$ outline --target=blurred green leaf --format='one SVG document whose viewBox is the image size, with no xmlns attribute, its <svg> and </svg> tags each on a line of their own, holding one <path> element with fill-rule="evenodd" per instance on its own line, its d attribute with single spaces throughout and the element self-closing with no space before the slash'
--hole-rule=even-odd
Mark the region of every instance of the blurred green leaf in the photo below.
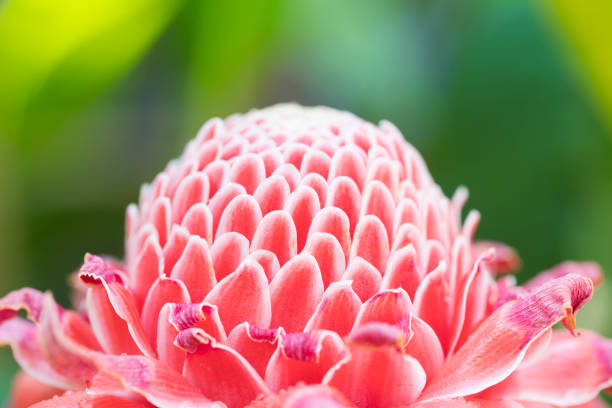
<svg viewBox="0 0 612 408">
<path fill-rule="evenodd" d="M 0 69 L 0 134 L 13 139 L 26 146 L 31 146 L 43 136 L 48 128 L 55 125 L 76 108 L 94 98 L 138 61 L 171 20 L 184 2 L 183 0 L 102 0 L 91 2 L 76 0 L 8 0 L 0 11 Z"/>
<path fill-rule="evenodd" d="M 592 0 L 586 1 L 564 0 L 544 1 L 544 4 L 549 7 L 563 32 L 569 39 L 575 52 L 577 63 L 588 72 L 585 77 L 604 112 L 608 124 L 612 127 L 612 50 L 610 41 L 612 40 L 612 2 L 608 0 Z"/>
</svg>

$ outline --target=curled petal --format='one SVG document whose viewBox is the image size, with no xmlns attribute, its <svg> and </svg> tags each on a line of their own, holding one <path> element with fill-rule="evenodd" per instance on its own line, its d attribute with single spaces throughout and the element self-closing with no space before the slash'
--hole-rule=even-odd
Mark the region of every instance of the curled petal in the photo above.
<svg viewBox="0 0 612 408">
<path fill-rule="evenodd" d="M 423 388 L 426 380 L 425 372 L 416 359 L 402 353 L 397 346 L 405 342 L 403 331 L 382 323 L 371 323 L 361 327 L 358 332 L 351 334 L 352 345 L 350 349 L 350 355 L 338 363 L 328 371 L 323 380 L 323 384 L 332 386 L 342 392 L 345 396 L 359 407 L 369 407 L 373 406 L 386 407 L 408 405 L 415 401 Z M 386 373 L 379 376 L 375 373 Z"/>
<path fill-rule="evenodd" d="M 543 284 L 549 281 L 566 275 L 572 273 L 578 274 L 586 277 L 592 280 L 595 287 L 599 286 L 603 280 L 603 274 L 600 266 L 594 262 L 582 262 L 566 261 L 548 270 L 541 272 L 524 285 L 525 290 L 532 290 L 536 289 Z"/>
<path fill-rule="evenodd" d="M 249 361 L 251 365 L 263 379 L 265 375 L 266 367 L 270 358 L 276 349 L 276 344 L 278 339 L 284 332 L 283 328 L 269 329 L 263 329 L 250 325 L 245 322 L 235 327 L 228 336 L 228 345 Z"/>
<path fill-rule="evenodd" d="M 320 383 L 324 376 L 331 367 L 345 357 L 347 353 L 346 347 L 338 335 L 330 331 L 316 331 L 310 332 L 282 334 L 276 350 L 268 363 L 265 376 L 267 383 L 274 392 L 302 382 L 308 384 Z"/>
<path fill-rule="evenodd" d="M 524 298 L 505 303 L 486 319 L 467 340 L 465 344 L 448 360 L 436 377 L 429 383 L 422 396 L 422 400 L 450 398 L 474 394 L 500 382 L 511 374 L 523 358 L 529 345 L 543 332 L 560 321 L 573 330 L 574 326 L 574 314 L 592 295 L 593 285 L 590 279 L 573 274 L 543 284 L 539 289 Z"/>
</svg>

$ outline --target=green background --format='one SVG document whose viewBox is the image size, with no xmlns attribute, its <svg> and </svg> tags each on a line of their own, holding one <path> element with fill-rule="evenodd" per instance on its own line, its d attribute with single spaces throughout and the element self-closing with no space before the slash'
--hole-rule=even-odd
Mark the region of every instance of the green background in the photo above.
<svg viewBox="0 0 612 408">
<path fill-rule="evenodd" d="M 517 248 L 526 265 L 518 276 L 520 281 L 565 259 L 596 260 L 612 272 L 612 136 L 601 76 L 593 73 L 590 55 L 607 55 L 609 40 L 604 34 L 580 37 L 585 27 L 572 25 L 571 12 L 542 1 L 361 1 L 349 0 L 239 1 L 101 0 L 87 3 L 78 0 L 0 0 L 0 289 L 2 293 L 25 285 L 52 290 L 63 305 L 69 303 L 66 275 L 78 268 L 85 252 L 122 255 L 124 208 L 137 199 L 140 184 L 152 179 L 170 158 L 176 157 L 206 119 L 285 101 L 327 105 L 351 111 L 375 123 L 384 118 L 395 123 L 424 156 L 435 179 L 449 196 L 459 184 L 470 187 L 469 208 L 479 208 L 483 218 L 476 236 L 504 241 Z M 577 322 L 612 337 L 612 288 L 604 283 Z M 7 349 L 0 350 L 0 400 L 5 398 L 15 366 Z"/>
</svg>

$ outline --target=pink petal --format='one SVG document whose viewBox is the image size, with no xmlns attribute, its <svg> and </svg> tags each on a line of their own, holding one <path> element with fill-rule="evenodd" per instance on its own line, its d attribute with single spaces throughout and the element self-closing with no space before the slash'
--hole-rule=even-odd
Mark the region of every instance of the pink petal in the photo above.
<svg viewBox="0 0 612 408">
<path fill-rule="evenodd" d="M 283 208 L 290 193 L 290 189 L 288 184 L 284 177 L 277 175 L 268 178 L 262 182 L 255 192 L 253 196 L 258 203 L 264 216 L 272 211 L 279 210 Z"/>
<path fill-rule="evenodd" d="M 475 399 L 467 399 L 459 398 L 457 399 L 449 399 L 426 402 L 420 402 L 412 406 L 412 408 L 529 408 L 521 403 L 510 401 L 494 401 Z M 541 408 L 555 408 L 553 407 L 546 407 L 542 406 Z M 535 407 L 528 407 L 531 408 L 537 408 Z"/>
<path fill-rule="evenodd" d="M 351 335 L 353 343 L 350 349 L 350 356 L 336 364 L 326 375 L 322 384 L 333 386 L 359 407 L 386 407 L 408 405 L 415 401 L 425 384 L 425 373 L 418 362 L 413 358 L 404 354 L 396 347 L 403 342 L 403 332 L 398 329 L 395 335 L 387 337 L 382 326 L 393 327 L 379 323 L 371 323 L 361 327 Z M 365 339 L 371 339 L 379 333 L 385 340 L 372 342 Z M 374 329 L 374 333 L 362 333 Z"/>
<path fill-rule="evenodd" d="M 349 226 L 350 236 L 352 236 L 359 220 L 359 215 L 361 204 L 361 194 L 359 188 L 351 178 L 341 176 L 333 180 L 329 185 L 328 195 L 327 196 L 326 207 L 336 207 L 340 209 L 345 213 L 349 220 Z"/>
<path fill-rule="evenodd" d="M 297 187 L 301 178 L 299 171 L 295 166 L 289 163 L 285 163 L 280 166 L 274 171 L 273 175 L 278 175 L 283 177 L 286 181 L 289 186 L 290 191 L 294 191 Z"/>
<path fill-rule="evenodd" d="M 321 330 L 330 330 L 335 332 L 342 336 L 347 335 L 350 331 L 361 306 L 361 301 L 351 287 L 351 281 L 343 281 L 331 283 L 324 293 L 323 297 L 312 316 L 308 321 L 304 330 L 306 331 Z"/>
<path fill-rule="evenodd" d="M 39 342 L 39 332 L 37 327 L 31 323 L 19 318 L 13 318 L 0 323 L 0 345 L 9 345 L 12 349 L 14 358 L 24 371 L 39 381 L 61 389 L 74 389 L 78 388 L 79 384 L 75 384 L 74 380 L 66 377 L 61 373 L 56 372 L 45 358 L 41 350 Z"/>
<path fill-rule="evenodd" d="M 197 236 L 191 236 L 181 256 L 172 270 L 171 275 L 172 278 L 182 282 L 188 290 L 189 298 L 195 302 L 201 301 L 206 295 L 216 284 L 215 273 L 213 266 L 213 262 L 208 245 L 205 240 Z M 176 300 L 177 303 L 189 303 L 189 300 Z"/>
<path fill-rule="evenodd" d="M 182 226 L 186 228 L 191 235 L 196 235 L 206 240 L 209 245 L 212 244 L 213 219 L 211 211 L 205 203 L 199 203 L 192 206 L 185 215 L 182 222 Z"/>
<path fill-rule="evenodd" d="M 309 407 L 326 408 L 332 408 L 355 407 L 346 398 L 336 390 L 331 387 L 319 385 L 300 385 L 292 387 L 277 394 L 270 395 L 265 398 L 256 400 L 251 403 L 247 408 L 305 408 Z"/>
<path fill-rule="evenodd" d="M 163 247 L 165 245 L 169 232 L 170 228 L 171 206 L 170 200 L 166 197 L 160 197 L 154 201 L 151 211 L 151 222 L 155 227 L 158 233 L 159 244 Z"/>
<path fill-rule="evenodd" d="M 301 167 L 303 156 L 304 158 L 305 153 L 309 150 L 309 146 L 298 142 L 294 142 L 293 144 L 288 145 L 283 155 L 283 159 L 285 163 L 289 163 L 299 169 Z"/>
<path fill-rule="evenodd" d="M 77 393 L 68 393 L 60 397 L 56 397 L 30 406 L 33 408 L 146 408 L 147 405 L 131 400 L 112 395 L 90 395 L 83 392 Z"/>
<path fill-rule="evenodd" d="M 511 374 L 523 358 L 528 347 L 541 333 L 560 320 L 573 331 L 573 314 L 592 296 L 593 286 L 589 279 L 575 274 L 570 274 L 542 285 L 538 290 L 521 299 L 508 302 L 497 309 L 479 326 L 457 353 L 451 356 L 437 376 L 429 384 L 421 398 L 424 400 L 450 398 L 473 394 L 483 390 L 499 382 Z"/>
<path fill-rule="evenodd" d="M 395 211 L 393 225 L 393 237 L 397 234 L 401 226 L 405 224 L 418 225 L 420 217 L 418 208 L 415 202 L 411 199 L 407 198 L 403 198 L 399 203 Z"/>
<path fill-rule="evenodd" d="M 404 330 L 410 337 L 409 341 L 404 347 L 404 352 L 415 358 L 421 365 L 426 373 L 427 381 L 430 381 L 441 368 L 445 359 L 444 351 L 436 334 L 429 325 L 415 315 L 412 314 L 395 324 Z"/>
<path fill-rule="evenodd" d="M 197 156 L 197 160 L 198 164 L 197 170 L 200 171 L 206 167 L 220 156 L 222 145 L 218 140 L 209 140 L 200 146 Z"/>
<path fill-rule="evenodd" d="M 167 303 L 190 303 L 189 294 L 184 284 L 179 280 L 174 279 L 161 276 L 151 287 L 143 306 L 142 319 L 143 326 L 146 334 L 152 344 L 157 344 L 157 330 L 159 314 L 163 306 Z"/>
<path fill-rule="evenodd" d="M 209 191 L 209 183 L 208 178 L 203 172 L 198 172 L 190 174 L 181 181 L 172 199 L 172 219 L 173 223 L 179 223 L 182 221 L 185 214 L 192 205 L 199 203 L 204 202 L 208 199 Z"/>
<path fill-rule="evenodd" d="M 310 173 L 305 176 L 302 180 L 301 185 L 311 187 L 317 194 L 319 201 L 319 206 L 324 207 L 327 199 L 327 194 L 328 186 L 325 178 L 324 178 L 318 174 Z"/>
<path fill-rule="evenodd" d="M 388 289 L 403 288 L 411 298 L 414 298 L 417 289 L 424 277 L 424 273 L 417 263 L 416 256 L 416 252 L 413 246 L 410 244 L 392 253 L 389 260 L 385 274 L 381 283 L 381 290 Z"/>
<path fill-rule="evenodd" d="M 60 394 L 64 392 L 64 390 L 46 384 L 40 381 L 28 374 L 20 370 L 16 375 L 11 385 L 10 406 L 13 408 L 26 408 L 36 403 Z"/>
<path fill-rule="evenodd" d="M 315 258 L 308 254 L 301 254 L 294 257 L 282 267 L 270 284 L 270 292 L 272 307 L 272 318 L 270 323 L 271 327 L 283 326 L 288 332 L 301 331 L 319 303 L 322 297 L 324 289 L 320 271 Z"/>
<path fill-rule="evenodd" d="M 402 319 L 415 312 L 413 306 L 407 293 L 402 288 L 387 290 L 379 292 L 370 298 L 362 305 L 355 321 L 354 327 L 356 328 L 370 322 L 379 322 L 391 324 L 395 324 Z"/>
<path fill-rule="evenodd" d="M 246 359 L 262 378 L 264 377 L 266 368 L 269 360 L 276 349 L 276 343 L 280 335 L 284 332 L 282 328 L 272 329 L 260 329 L 245 322 L 236 326 L 231 332 L 228 337 L 228 345 L 232 348 Z"/>
<path fill-rule="evenodd" d="M 146 241 L 143 248 L 140 252 L 131 275 L 131 287 L 138 310 L 142 307 L 143 303 L 151 285 L 163 273 L 163 254 L 156 237 L 149 237 Z"/>
<path fill-rule="evenodd" d="M 10 292 L 0 300 L 0 322 L 17 316 L 18 312 L 22 309 L 26 311 L 28 319 L 37 322 L 39 321 L 44 295 L 40 291 L 30 288 L 24 288 Z"/>
<path fill-rule="evenodd" d="M 230 178 L 230 166 L 228 162 L 221 160 L 215 160 L 208 165 L 204 168 L 203 173 L 208 177 L 209 183 L 209 197 L 216 193 L 222 186 L 227 184 Z"/>
<path fill-rule="evenodd" d="M 350 226 L 349 220 L 346 214 L 340 209 L 336 207 L 326 207 L 317 213 L 311 224 L 308 237 L 310 237 L 317 232 L 328 233 L 334 236 L 340 245 L 345 255 L 345 260 L 348 260 L 351 241 Z"/>
<path fill-rule="evenodd" d="M 306 176 L 309 174 L 314 173 L 318 174 L 327 179 L 331 162 L 331 160 L 328 155 L 318 150 L 310 149 L 303 157 L 300 168 L 302 176 Z"/>
<path fill-rule="evenodd" d="M 246 193 L 245 189 L 240 184 L 230 183 L 221 187 L 217 192 L 210 200 L 207 207 L 209 208 L 213 217 L 213 235 L 216 231 L 222 214 L 230 201 L 238 195 Z"/>
<path fill-rule="evenodd" d="M 185 228 L 173 224 L 168 241 L 163 249 L 164 269 L 164 275 L 169 276 L 173 268 L 183 252 L 189 239 L 190 235 L 189 231 Z"/>
<path fill-rule="evenodd" d="M 390 245 L 393 232 L 393 222 L 395 209 L 395 205 L 393 197 L 386 185 L 381 182 L 376 180 L 372 180 L 366 184 L 361 204 L 360 219 L 367 215 L 373 215 L 377 217 L 381 220 L 386 230 L 386 234 L 389 240 L 388 244 Z"/>
<path fill-rule="evenodd" d="M 216 238 L 227 232 L 237 232 L 243 235 L 249 240 L 251 240 L 256 229 L 262 218 L 262 213 L 256 200 L 251 196 L 244 194 L 237 196 L 230 201 L 221 216 L 216 234 Z"/>
<path fill-rule="evenodd" d="M 297 251 L 297 232 L 291 216 L 286 211 L 272 211 L 265 216 L 260 223 L 255 233 L 251 242 L 251 250 L 264 249 L 271 251 L 275 254 L 281 266 L 296 255 Z"/>
<path fill-rule="evenodd" d="M 260 155 L 264 163 L 266 171 L 266 177 L 270 177 L 274 172 L 282 163 L 283 159 L 280 153 L 275 148 L 262 152 Z"/>
<path fill-rule="evenodd" d="M 271 281 L 280 269 L 280 265 L 274 253 L 270 251 L 261 249 L 262 250 L 257 250 L 250 254 L 253 259 L 262 266 L 269 282 Z"/>
<path fill-rule="evenodd" d="M 258 396 L 269 392 L 267 386 L 257 373 L 243 357 L 232 349 L 216 342 L 199 329 L 190 329 L 177 337 L 177 344 L 183 344 L 188 353 L 183 372 L 185 377 L 205 395 L 210 398 L 221 401 L 231 408 L 243 407 Z"/>
<path fill-rule="evenodd" d="M 284 209 L 292 218 L 296 229 L 297 239 L 297 251 L 301 252 L 306 242 L 306 240 L 313 218 L 320 209 L 318 196 L 312 188 L 304 186 L 300 186 L 290 195 L 285 205 Z"/>
<path fill-rule="evenodd" d="M 245 321 L 257 327 L 269 327 L 271 315 L 270 293 L 267 278 L 263 269 L 256 261 L 247 258 L 236 270 L 218 283 L 206 297 L 206 302 L 217 305 L 220 317 L 226 332 L 230 332 L 235 326 Z"/>
<path fill-rule="evenodd" d="M 594 262 L 580 262 L 566 261 L 548 270 L 539 273 L 532 279 L 527 282 L 524 286 L 525 289 L 530 290 L 536 289 L 543 284 L 549 281 L 566 275 L 571 273 L 575 273 L 591 279 L 596 287 L 603 281 L 603 274 L 600 266 Z"/>
<path fill-rule="evenodd" d="M 446 263 L 442 262 L 436 269 L 428 274 L 422 282 L 415 294 L 414 305 L 417 311 L 417 315 L 429 325 L 436 333 L 445 352 L 450 345 L 451 339 L 451 329 L 453 308 L 452 301 L 449 297 L 447 283 L 445 279 L 446 273 Z"/>
<path fill-rule="evenodd" d="M 387 159 L 382 157 L 374 160 L 369 167 L 366 179 L 366 186 L 370 180 L 377 180 L 383 183 L 391 193 L 393 197 L 397 197 L 399 190 L 399 173 L 398 168 L 395 163 Z M 389 232 L 391 236 L 391 231 L 389 231 Z"/>
<path fill-rule="evenodd" d="M 549 347 L 536 362 L 525 366 L 521 366 L 506 379 L 492 388 L 486 391 L 490 395 L 495 397 L 539 402 L 565 406 L 586 403 L 594 399 L 600 391 L 612 385 L 612 340 L 604 339 L 591 332 L 583 332 L 581 336 L 575 338 L 566 332 L 554 331 L 552 340 Z"/>
<path fill-rule="evenodd" d="M 117 274 L 99 257 L 88 255 L 79 273 L 79 278 L 92 289 L 90 304 L 88 308 L 89 318 L 95 333 L 103 347 L 113 347 L 115 343 L 107 341 L 109 336 L 115 341 L 119 341 L 122 347 L 128 345 L 130 341 L 123 337 L 117 338 L 116 334 L 105 333 L 108 329 L 117 328 L 117 320 L 112 318 L 109 304 L 117 316 L 126 322 L 131 337 L 143 354 L 154 357 L 155 352 L 150 345 L 141 322 L 136 303 L 130 292 L 123 285 Z M 103 288 L 107 296 L 106 301 L 104 297 L 99 288 Z"/>
<path fill-rule="evenodd" d="M 249 252 L 249 241 L 241 234 L 234 232 L 229 232 L 217 238 L 211 248 L 211 254 L 213 262 L 213 267 L 216 279 L 219 281 L 223 279 L 231 273 L 235 271 L 240 264 L 247 256 Z"/>
<path fill-rule="evenodd" d="M 266 382 L 274 392 L 301 382 L 308 384 L 318 384 L 331 367 L 347 356 L 347 348 L 336 333 L 329 331 L 314 331 L 316 332 L 282 334 L 276 350 L 270 359 L 266 371 Z"/>
<path fill-rule="evenodd" d="M 352 281 L 352 288 L 359 297 L 362 302 L 364 302 L 379 291 L 382 279 L 379 271 L 367 261 L 360 257 L 355 257 L 350 262 L 341 280 L 348 281 Z"/>
<path fill-rule="evenodd" d="M 355 230 L 352 247 L 351 245 L 350 259 L 356 257 L 360 257 L 364 259 L 374 266 L 379 272 L 381 277 L 385 270 L 389 251 L 389 243 L 386 232 L 385 227 L 378 217 L 371 215 L 365 215 L 359 222 Z"/>
<path fill-rule="evenodd" d="M 365 178 L 365 169 L 364 162 L 356 148 L 347 146 L 339 149 L 332 158 L 329 172 L 328 181 L 331 181 L 341 176 L 346 176 L 351 178 L 360 190 L 363 185 Z"/>
<path fill-rule="evenodd" d="M 335 237 L 328 233 L 322 233 L 318 232 L 311 235 L 306 243 L 306 247 L 304 248 L 304 252 L 310 253 L 316 260 L 319 266 L 325 289 L 332 283 L 340 279 L 345 269 L 345 256 L 341 246 Z"/>
<path fill-rule="evenodd" d="M 517 270 L 521 267 L 521 261 L 518 255 L 514 249 L 504 243 L 492 241 L 478 241 L 474 243 L 473 251 L 474 251 L 473 257 L 477 258 L 491 248 L 495 250 L 493 259 L 489 261 L 489 265 L 493 273 L 500 275 L 501 274 L 511 273 Z"/>
<path fill-rule="evenodd" d="M 265 178 L 265 168 L 264 163 L 258 155 L 251 153 L 240 156 L 232 165 L 230 179 L 231 181 L 242 185 L 248 194 L 252 194 Z"/>
<path fill-rule="evenodd" d="M 99 368 L 120 380 L 126 390 L 140 395 L 153 405 L 161 407 L 171 407 L 210 408 L 218 406 L 207 399 L 179 373 L 166 367 L 158 361 L 144 356 L 123 356 L 97 355 L 96 362 Z"/>
</svg>

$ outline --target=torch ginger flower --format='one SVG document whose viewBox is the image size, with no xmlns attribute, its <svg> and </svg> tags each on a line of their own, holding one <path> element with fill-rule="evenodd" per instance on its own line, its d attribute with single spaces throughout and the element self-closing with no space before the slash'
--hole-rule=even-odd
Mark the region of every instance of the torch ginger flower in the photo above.
<svg viewBox="0 0 612 408">
<path fill-rule="evenodd" d="M 518 288 L 507 273 L 521 263 L 512 249 L 498 242 L 472 242 L 480 216 L 474 210 L 461 222 L 461 209 L 468 195 L 461 187 L 449 201 L 432 179 L 420 155 L 390 122 L 373 125 L 350 114 L 327 108 L 283 105 L 207 122 L 181 155 L 141 191 L 139 204 L 127 208 L 125 262 L 88 255 L 77 276 L 76 311 L 57 306 L 51 295 L 27 288 L 10 293 L 0 301 L 0 341 L 10 346 L 23 371 L 14 385 L 13 400 L 17 408 L 54 394 L 60 395 L 37 403 L 34 407 L 325 407 L 506 408 L 513 407 L 602 406 L 597 393 L 612 384 L 612 342 L 586 330 L 578 337 L 573 315 L 590 298 L 602 272 L 592 263 L 564 263 Z M 551 330 L 558 321 L 570 330 Z M 25 308 L 27 319 L 17 316 Z"/>
</svg>

